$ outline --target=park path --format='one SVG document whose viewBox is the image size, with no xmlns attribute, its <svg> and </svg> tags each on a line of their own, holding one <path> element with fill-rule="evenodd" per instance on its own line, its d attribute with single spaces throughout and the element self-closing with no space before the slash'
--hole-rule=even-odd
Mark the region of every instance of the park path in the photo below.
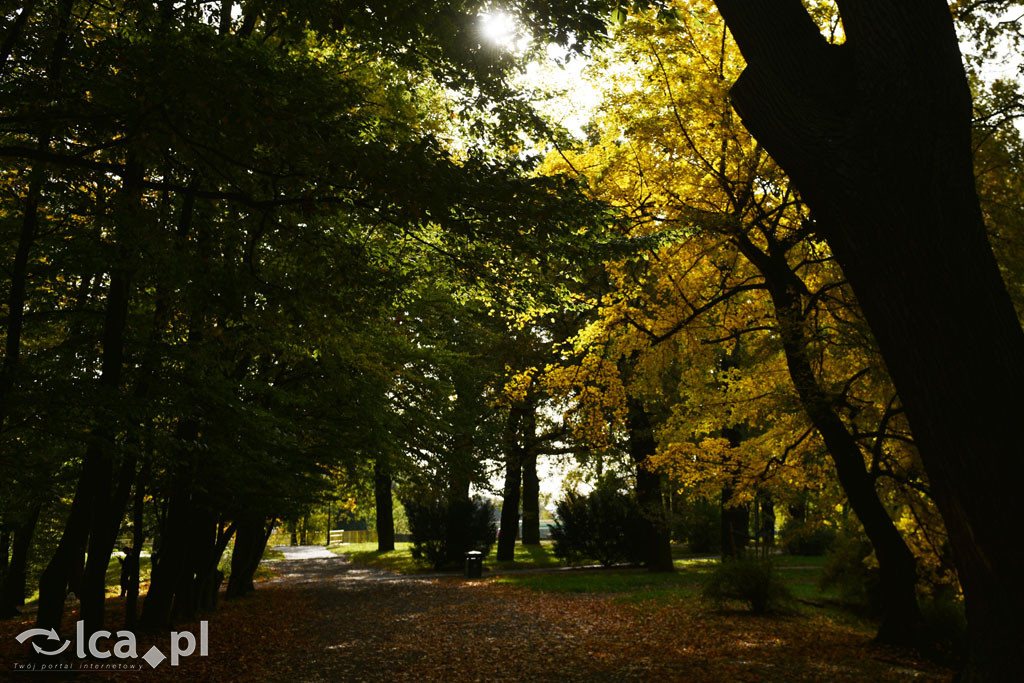
<svg viewBox="0 0 1024 683">
<path fill-rule="evenodd" d="M 303 546 L 273 546 L 272 549 L 281 552 L 284 556 L 284 560 L 298 560 L 329 559 L 337 556 L 328 550 L 324 546 L 316 545 L 305 545 Z"/>
<path fill-rule="evenodd" d="M 208 623 L 208 656 L 188 655 L 174 668 L 169 663 L 139 672 L 75 673 L 70 681 L 259 681 L 429 682 L 496 681 L 926 681 L 949 680 L 951 671 L 915 661 L 905 654 L 870 646 L 870 632 L 810 614 L 773 618 L 709 611 L 692 596 L 646 601 L 613 595 L 541 593 L 489 580 L 467 580 L 454 575 L 406 576 L 355 564 L 320 547 L 288 548 L 284 559 L 267 563 L 274 577 L 259 581 L 255 594 L 223 602 L 217 612 L 201 615 Z M 140 653 L 155 644 L 166 652 L 168 634 L 152 633 L 140 641 Z M 177 624 L 178 631 L 201 632 L 200 623 Z M 26 625 L 0 624 L 9 627 L 5 643 Z M 110 600 L 111 620 L 118 612 L 119 600 Z"/>
<path fill-rule="evenodd" d="M 268 563 L 276 576 L 260 583 L 252 597 L 228 603 L 210 622 L 210 662 L 184 661 L 221 680 L 296 681 L 775 681 L 814 680 L 857 681 L 948 680 L 949 673 L 870 646 L 865 632 L 809 618 L 763 618 L 706 611 L 693 602 L 673 604 L 624 602 L 611 595 L 540 593 L 487 581 L 469 581 L 454 575 L 400 575 L 385 570 L 357 565 L 318 546 L 281 549 L 287 559 Z"/>
</svg>

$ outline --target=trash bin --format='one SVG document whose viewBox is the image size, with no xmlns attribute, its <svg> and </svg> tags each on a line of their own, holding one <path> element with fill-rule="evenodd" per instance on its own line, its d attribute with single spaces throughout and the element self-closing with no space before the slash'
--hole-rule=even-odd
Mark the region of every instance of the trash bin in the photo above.
<svg viewBox="0 0 1024 683">
<path fill-rule="evenodd" d="M 466 553 L 465 576 L 467 578 L 481 578 L 482 574 L 482 553 L 478 551 L 470 551 Z"/>
</svg>

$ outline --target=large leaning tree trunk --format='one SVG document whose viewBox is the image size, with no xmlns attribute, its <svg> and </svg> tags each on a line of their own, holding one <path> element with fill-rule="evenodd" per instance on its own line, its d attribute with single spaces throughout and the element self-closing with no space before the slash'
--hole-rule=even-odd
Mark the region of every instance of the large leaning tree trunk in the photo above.
<svg viewBox="0 0 1024 683">
<path fill-rule="evenodd" d="M 275 524 L 273 519 L 268 523 L 258 517 L 238 521 L 235 544 L 231 560 L 231 568 L 226 595 L 229 598 L 241 597 L 255 591 L 254 577 Z"/>
<path fill-rule="evenodd" d="M 1011 541 L 1022 510 L 1016 479 L 1008 473 L 1023 453 L 1017 423 L 1024 412 L 1024 337 L 987 240 L 974 182 L 970 141 L 972 103 L 950 11 L 943 0 L 838 0 L 847 40 L 843 46 L 828 45 L 798 0 L 715 0 L 748 65 L 732 91 L 734 105 L 749 130 L 795 181 L 855 292 L 897 388 L 948 531 L 967 605 L 970 643 L 966 680 L 1024 679 L 1024 662 L 1017 650 L 1024 636 L 1024 546 Z"/>
</svg>

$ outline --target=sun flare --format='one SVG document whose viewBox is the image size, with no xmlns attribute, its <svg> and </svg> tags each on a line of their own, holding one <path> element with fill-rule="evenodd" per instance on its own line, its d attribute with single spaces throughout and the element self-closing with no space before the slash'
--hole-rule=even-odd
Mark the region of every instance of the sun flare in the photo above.
<svg viewBox="0 0 1024 683">
<path fill-rule="evenodd" d="M 523 34 L 514 17 L 504 12 L 496 11 L 481 15 L 481 29 L 483 37 L 490 43 L 507 49 L 517 51 L 522 49 L 524 40 Z"/>
</svg>

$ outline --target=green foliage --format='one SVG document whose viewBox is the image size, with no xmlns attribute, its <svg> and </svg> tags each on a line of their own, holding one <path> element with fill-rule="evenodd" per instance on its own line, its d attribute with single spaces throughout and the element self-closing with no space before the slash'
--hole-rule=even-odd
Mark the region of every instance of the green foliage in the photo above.
<svg viewBox="0 0 1024 683">
<path fill-rule="evenodd" d="M 676 541 L 685 541 L 689 552 L 697 554 L 714 554 L 721 551 L 721 506 L 719 501 L 698 497 L 674 501 L 673 518 L 673 536 Z"/>
<path fill-rule="evenodd" d="M 481 2 L 392 8 L 321 2 L 247 2 L 240 15 L 221 18 L 213 3 L 111 4 L 100 7 L 47 0 L 4 15 L 4 53 L 0 61 L 0 249 L 7 264 L 28 253 L 23 275 L 6 268 L 0 286 L 26 293 L 7 307 L 35 313 L 20 333 L 21 360 L 5 344 L 0 384 L 0 529 L 13 530 L 36 503 L 47 502 L 28 569 L 33 584 L 64 529 L 86 445 L 102 440 L 105 458 L 133 473 L 146 471 L 145 492 L 161 510 L 182 491 L 212 520 L 297 519 L 327 497 L 334 481 L 368 477 L 364 465 L 381 452 L 415 452 L 436 460 L 439 476 L 477 478 L 488 447 L 486 395 L 495 373 L 495 335 L 480 334 L 497 311 L 560 298 L 557 275 L 586 260 L 589 238 L 608 217 L 602 205 L 584 197 L 576 180 L 535 175 L 536 158 L 519 152 L 523 131 L 537 139 L 550 130 L 511 83 L 520 58 L 480 41 Z M 568 13 L 531 0 L 512 10 L 530 22 L 532 33 L 577 48 L 601 34 L 603 10 Z M 126 281 L 123 326 L 113 322 L 112 274 Z M 322 513 L 307 518 L 308 531 L 323 532 Z M 448 404 L 451 393 L 464 394 L 457 410 Z"/>
<path fill-rule="evenodd" d="M 492 521 L 493 507 L 489 501 L 478 499 L 452 502 L 443 498 L 403 500 L 412 540 L 412 553 L 414 558 L 423 557 L 435 568 L 459 566 L 468 551 L 475 550 L 487 555 L 496 539 L 496 524 Z"/>
<path fill-rule="evenodd" d="M 782 542 L 787 553 L 794 555 L 820 556 L 825 554 L 836 540 L 836 532 L 831 528 L 824 525 L 819 521 L 811 522 L 801 522 L 790 519 L 781 531 Z"/>
<path fill-rule="evenodd" d="M 880 579 L 877 564 L 870 563 L 873 558 L 873 550 L 870 543 L 860 530 L 845 528 L 835 539 L 826 555 L 822 573 L 819 580 L 819 587 L 824 590 L 830 589 L 838 593 L 839 600 L 849 606 L 865 611 L 870 614 L 879 614 L 881 610 Z"/>
<path fill-rule="evenodd" d="M 967 619 L 963 601 L 947 596 L 937 596 L 921 602 L 920 607 L 925 626 L 927 640 L 934 649 L 934 656 L 952 665 L 961 665 L 965 659 L 968 651 Z"/>
<path fill-rule="evenodd" d="M 728 601 L 739 601 L 745 603 L 751 611 L 757 614 L 784 611 L 792 601 L 791 593 L 779 577 L 770 561 L 749 554 L 744 556 L 724 561 L 711 573 L 703 588 L 703 596 L 717 605 L 721 605 Z"/>
<path fill-rule="evenodd" d="M 642 561 L 643 549 L 639 544 L 642 513 L 638 504 L 632 496 L 624 490 L 621 481 L 613 477 L 602 478 L 591 493 L 583 495 L 571 491 L 560 501 L 556 503 L 556 523 L 552 531 L 555 554 L 572 564 L 576 564 L 585 559 L 596 559 L 606 567 L 624 561 L 638 563 Z"/>
</svg>

